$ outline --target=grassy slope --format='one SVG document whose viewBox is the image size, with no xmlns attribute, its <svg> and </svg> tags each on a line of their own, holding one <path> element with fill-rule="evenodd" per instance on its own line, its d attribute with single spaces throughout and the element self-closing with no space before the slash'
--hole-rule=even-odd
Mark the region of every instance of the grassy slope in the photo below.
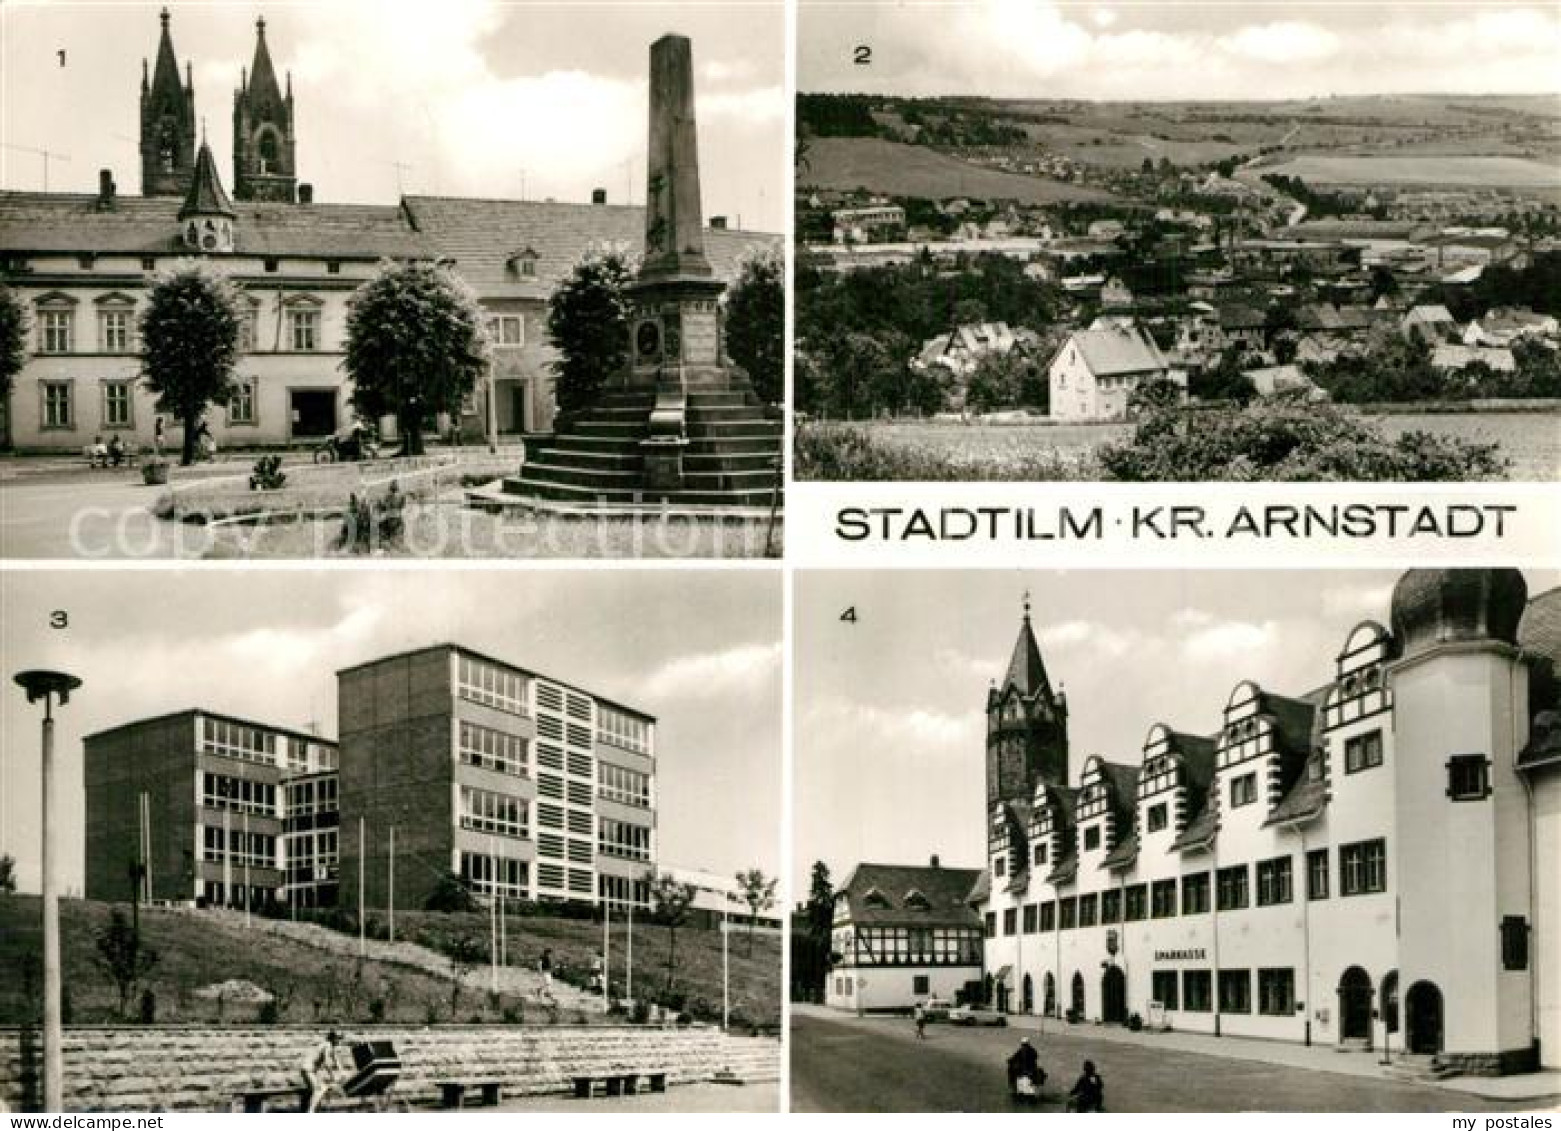
<svg viewBox="0 0 1561 1131">
<path fill-rule="evenodd" d="M 862 187 L 878 193 L 936 199 L 964 196 L 1042 205 L 1065 201 L 1109 201 L 1116 198 L 1100 190 L 977 166 L 939 153 L 927 147 L 907 145 L 879 139 L 819 137 L 811 140 L 807 157 L 808 167 L 798 172 L 799 185 L 847 190 Z"/>
<path fill-rule="evenodd" d="M 371 1000 L 384 1000 L 386 1021 L 418 1024 L 450 1020 L 451 982 L 416 970 L 368 961 L 354 1005 L 343 1006 L 357 963 L 237 925 L 192 914 L 147 910 L 142 917 L 143 935 L 161 957 L 148 982 L 157 999 L 159 1022 L 213 1023 L 219 1021 L 216 1004 L 193 994 L 198 988 L 231 979 L 244 979 L 273 992 L 291 992 L 291 1004 L 281 1020 L 302 1023 L 316 1020 L 315 1001 L 322 1004 L 321 1020 L 364 1022 Z M 94 964 L 96 933 L 109 921 L 109 905 L 78 900 L 61 901 L 63 977 L 76 1023 L 113 1022 L 118 999 L 111 981 Z M 0 1024 L 19 1024 L 36 1015 L 24 970 L 36 966 L 41 947 L 38 898 L 0 895 Z M 557 963 L 584 972 L 601 943 L 601 927 L 587 922 L 539 918 L 509 919 L 510 960 L 514 964 L 533 964 L 544 946 L 552 948 Z M 745 956 L 745 939 L 734 937 L 732 945 L 732 1007 L 750 1020 L 779 1023 L 780 946 L 774 937 L 756 937 L 752 959 Z M 715 931 L 679 930 L 678 988 L 719 1014 L 721 997 L 720 937 Z M 487 917 L 410 914 L 398 915 L 398 934 L 436 946 L 452 933 L 467 929 L 487 941 Z M 640 992 L 663 984 L 666 930 L 637 924 L 635 940 L 636 983 Z M 512 1002 L 504 998 L 495 1011 L 484 996 L 465 990 L 460 997 L 458 1020 L 498 1021 Z M 219 1020 L 235 1024 L 254 1023 L 258 1006 L 228 1004 Z M 623 935 L 614 930 L 614 978 L 621 979 Z"/>
<path fill-rule="evenodd" d="M 583 985 L 593 957 L 601 951 L 603 936 L 601 924 L 575 920 L 511 916 L 506 927 L 511 965 L 534 966 L 544 948 L 551 949 L 559 977 Z M 755 934 L 750 958 L 746 934 L 736 933 L 730 940 L 730 989 L 732 1013 L 754 1023 L 779 1024 L 780 1013 L 781 956 L 779 939 L 773 935 Z M 718 931 L 684 927 L 678 929 L 675 990 L 686 994 L 695 1015 L 717 1020 L 721 1006 L 721 938 Z M 666 982 L 667 929 L 636 920 L 634 936 L 634 988 L 637 998 L 660 991 Z M 464 930 L 487 937 L 487 915 L 446 915 L 410 913 L 398 916 L 398 932 L 435 949 L 443 949 L 444 938 Z M 622 993 L 626 950 L 625 921 L 614 920 L 610 956 L 615 993 Z"/>
</svg>

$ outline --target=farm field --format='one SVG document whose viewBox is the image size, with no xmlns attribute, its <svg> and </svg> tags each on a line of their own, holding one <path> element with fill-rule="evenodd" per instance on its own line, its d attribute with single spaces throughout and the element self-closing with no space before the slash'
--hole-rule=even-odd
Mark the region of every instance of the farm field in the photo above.
<svg viewBox="0 0 1561 1131">
<path fill-rule="evenodd" d="M 1049 455 L 1086 468 L 1092 452 L 1102 444 L 1128 435 L 1131 426 L 1123 423 L 1061 425 L 1037 424 L 966 425 L 953 422 L 893 421 L 860 425 L 876 440 L 908 452 L 920 452 L 970 467 L 972 479 L 1005 479 L 1004 468 L 1020 468 L 1039 455 Z M 1418 430 L 1469 441 L 1498 442 L 1504 455 L 1512 461 L 1511 479 L 1519 481 L 1551 481 L 1561 479 L 1561 416 L 1537 412 L 1489 414 L 1398 414 L 1366 417 L 1392 436 Z"/>
<path fill-rule="evenodd" d="M 1311 184 L 1428 185 L 1490 188 L 1561 189 L 1561 174 L 1555 167 L 1531 159 L 1503 156 L 1357 156 L 1301 155 L 1279 164 L 1263 167 L 1262 172 L 1300 177 Z"/>
<path fill-rule="evenodd" d="M 798 173 L 799 186 L 848 190 L 860 188 L 891 195 L 939 199 L 962 196 L 1044 205 L 1065 201 L 1109 201 L 1117 199 L 1104 191 L 976 166 L 926 148 L 874 138 L 844 138 L 822 137 L 811 140 L 804 167 Z"/>
</svg>

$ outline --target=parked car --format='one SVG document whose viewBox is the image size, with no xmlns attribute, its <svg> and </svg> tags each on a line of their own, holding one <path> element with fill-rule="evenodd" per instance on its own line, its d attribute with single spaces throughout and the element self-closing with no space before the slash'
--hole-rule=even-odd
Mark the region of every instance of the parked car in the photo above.
<svg viewBox="0 0 1561 1131">
<path fill-rule="evenodd" d="M 966 1005 L 962 1005 L 950 1010 L 947 1019 L 952 1025 L 1003 1027 L 1007 1025 L 1006 1016 L 999 1011 L 978 1008 Z"/>
<path fill-rule="evenodd" d="M 943 1022 L 949 1020 L 951 1011 L 954 1007 L 951 1002 L 935 997 L 928 997 L 921 1005 L 924 1017 L 927 1022 Z"/>
</svg>

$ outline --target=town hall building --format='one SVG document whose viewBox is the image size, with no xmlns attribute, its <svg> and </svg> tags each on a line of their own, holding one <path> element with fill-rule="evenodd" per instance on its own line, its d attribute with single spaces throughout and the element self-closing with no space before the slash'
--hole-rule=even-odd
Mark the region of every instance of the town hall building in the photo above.
<svg viewBox="0 0 1561 1131">
<path fill-rule="evenodd" d="M 1561 703 L 1556 676 L 1561 650 L 1561 589 L 1530 599 L 1522 575 L 1515 570 L 1409 570 L 1396 585 L 1386 624 L 1369 619 L 1348 632 L 1320 685 L 1297 694 L 1244 679 L 1229 691 L 1217 733 L 1192 734 L 1172 720 L 1147 721 L 1142 749 L 1131 757 L 1073 757 L 1068 738 L 1069 707 L 1046 671 L 1026 609 L 1012 661 L 986 702 L 988 873 L 970 896 L 984 919 L 986 990 L 998 1008 L 1086 1022 L 1150 1026 L 1429 1057 L 1463 1072 L 1506 1073 L 1561 1066 L 1561 868 Z"/>
</svg>

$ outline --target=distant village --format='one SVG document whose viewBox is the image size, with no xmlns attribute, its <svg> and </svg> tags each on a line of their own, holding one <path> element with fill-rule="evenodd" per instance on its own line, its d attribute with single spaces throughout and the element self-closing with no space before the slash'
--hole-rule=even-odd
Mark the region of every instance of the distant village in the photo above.
<svg viewBox="0 0 1561 1131">
<path fill-rule="evenodd" d="M 1156 381 L 1169 381 L 1198 399 L 1247 399 L 1279 393 L 1362 402 L 1561 396 L 1561 327 L 1554 315 L 1561 226 L 1556 200 L 1515 190 L 1314 186 L 1231 159 L 1195 171 L 1145 159 L 1141 170 L 1088 170 L 1069 158 L 994 148 L 960 153 L 965 161 L 1110 189 L 1117 202 L 1067 201 L 1042 205 L 961 197 L 926 199 L 808 187 L 799 173 L 799 351 L 811 349 L 805 293 L 810 282 L 899 267 L 945 277 L 968 271 L 988 256 L 1009 260 L 1050 299 L 1049 318 L 997 320 L 966 303 L 954 305 L 947 325 L 923 337 L 904 360 L 908 378 L 939 394 L 921 397 L 916 411 L 962 413 L 1018 408 L 1066 421 L 1121 419 L 1129 413 L 1135 392 Z M 972 380 L 993 367 L 1029 373 L 1005 384 L 1009 394 L 973 393 Z M 1350 382 L 1349 374 L 1367 369 L 1390 376 Z"/>
</svg>

